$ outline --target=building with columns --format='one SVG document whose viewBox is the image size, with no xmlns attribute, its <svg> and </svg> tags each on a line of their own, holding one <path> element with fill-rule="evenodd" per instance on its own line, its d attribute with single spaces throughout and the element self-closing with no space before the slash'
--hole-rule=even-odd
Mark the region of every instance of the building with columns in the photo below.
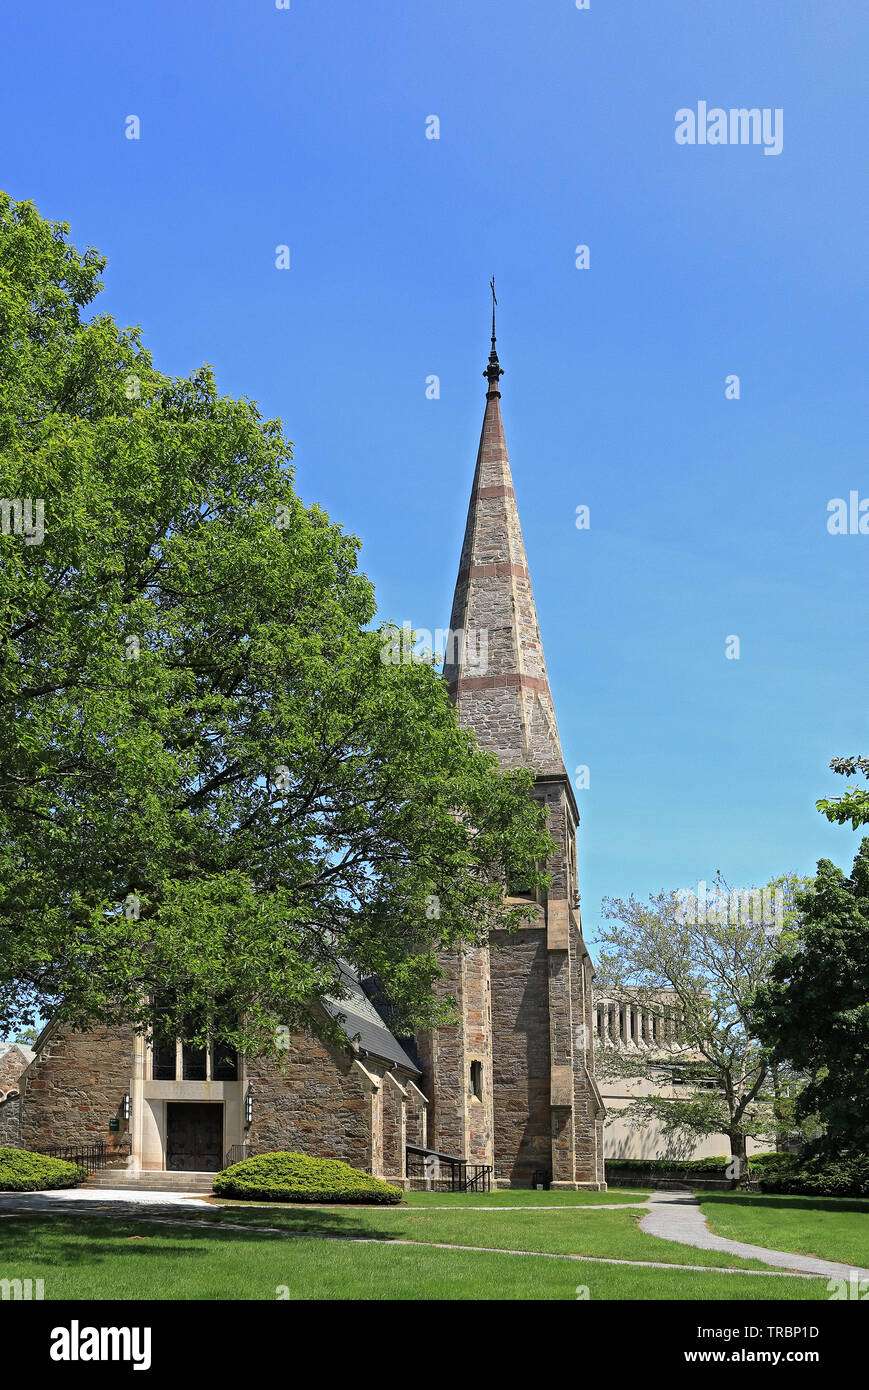
<svg viewBox="0 0 869 1390">
<path fill-rule="evenodd" d="M 685 1043 L 675 993 L 663 990 L 644 1003 L 594 996 L 594 1034 L 598 1058 L 599 1084 L 607 1112 L 604 1142 L 605 1159 L 635 1160 L 674 1159 L 697 1159 L 730 1155 L 730 1141 L 724 1133 L 679 1141 L 665 1134 L 659 1124 L 646 1118 L 638 1119 L 627 1112 L 634 1101 L 653 1094 L 666 1101 L 689 1099 L 700 1083 L 687 1083 L 680 1069 L 679 1062 L 702 1062 L 702 1057 Z M 770 1144 L 749 1138 L 746 1145 L 749 1155 L 764 1151 Z"/>
</svg>

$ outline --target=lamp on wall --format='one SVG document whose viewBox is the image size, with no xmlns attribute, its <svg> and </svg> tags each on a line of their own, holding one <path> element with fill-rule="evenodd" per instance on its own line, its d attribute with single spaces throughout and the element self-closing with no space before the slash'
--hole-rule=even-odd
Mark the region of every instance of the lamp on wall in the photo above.
<svg viewBox="0 0 869 1390">
<path fill-rule="evenodd" d="M 131 1097 L 129 1093 L 125 1093 L 122 1100 L 122 1115 L 125 1121 L 129 1121 L 131 1114 Z"/>
<path fill-rule="evenodd" d="M 251 1126 L 253 1117 L 253 1100 L 252 1091 L 250 1085 L 245 1095 L 244 1108 L 244 1119 L 246 1128 Z"/>
</svg>

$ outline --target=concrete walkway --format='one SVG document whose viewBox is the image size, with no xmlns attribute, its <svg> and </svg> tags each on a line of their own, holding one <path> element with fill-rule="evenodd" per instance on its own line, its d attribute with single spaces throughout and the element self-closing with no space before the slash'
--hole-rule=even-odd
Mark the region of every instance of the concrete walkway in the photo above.
<svg viewBox="0 0 869 1390">
<path fill-rule="evenodd" d="M 72 1188 L 26 1193 L 0 1192 L 0 1216 L 11 1211 L 51 1212 L 88 1209 L 111 1208 L 112 1214 L 121 1214 L 128 1210 L 138 1212 L 143 1207 L 170 1207 L 180 1205 L 193 1205 L 207 1208 L 214 1204 L 203 1198 L 180 1192 L 139 1191 L 135 1189 L 101 1189 Z"/>
<path fill-rule="evenodd" d="M 648 1200 L 649 1212 L 640 1222 L 640 1228 L 644 1233 L 683 1245 L 761 1261 L 768 1265 L 803 1274 L 840 1278 L 855 1272 L 858 1278 L 869 1278 L 869 1270 L 819 1258 L 780 1251 L 715 1235 L 709 1230 L 699 1204 L 690 1191 L 656 1191 Z"/>
</svg>

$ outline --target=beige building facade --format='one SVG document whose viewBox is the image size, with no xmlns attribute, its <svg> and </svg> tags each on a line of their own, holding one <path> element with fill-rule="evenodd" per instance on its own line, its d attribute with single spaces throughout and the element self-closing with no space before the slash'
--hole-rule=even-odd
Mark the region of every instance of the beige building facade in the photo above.
<svg viewBox="0 0 869 1390">
<path fill-rule="evenodd" d="M 604 1131 L 604 1151 L 606 1159 L 635 1160 L 670 1159 L 688 1160 L 730 1155 L 730 1140 L 722 1132 L 697 1139 L 677 1141 L 663 1132 L 659 1124 L 644 1118 L 640 1120 L 626 1113 L 633 1102 L 644 1096 L 657 1095 L 666 1100 L 686 1099 L 694 1089 L 680 1080 L 677 1061 L 697 1059 L 681 1039 L 678 1013 L 673 1003 L 664 1001 L 653 1008 L 596 996 L 594 1006 L 594 1035 L 602 1065 L 599 1085 L 608 1116 Z M 637 1076 L 632 1066 L 619 1075 L 618 1062 L 621 1055 L 651 1074 Z M 748 1155 L 768 1149 L 770 1144 L 747 1140 Z"/>
</svg>

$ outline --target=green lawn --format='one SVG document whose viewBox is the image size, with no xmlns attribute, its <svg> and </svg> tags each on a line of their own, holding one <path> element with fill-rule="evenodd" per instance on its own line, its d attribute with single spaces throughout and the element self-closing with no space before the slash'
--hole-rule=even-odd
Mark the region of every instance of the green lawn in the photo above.
<svg viewBox="0 0 869 1390">
<path fill-rule="evenodd" d="M 785 1251 L 839 1261 L 849 1265 L 869 1268 L 869 1199 L 826 1198 L 750 1193 L 697 1193 L 707 1224 L 715 1234 Z"/>
<path fill-rule="evenodd" d="M 539 1203 L 523 1203 L 520 1210 L 505 1210 L 497 1203 L 487 1210 L 470 1209 L 466 1203 L 447 1210 L 432 1203 L 389 1208 L 365 1207 L 321 1207 L 256 1203 L 221 1206 L 204 1213 L 201 1208 L 191 1207 L 178 1213 L 186 1218 L 276 1227 L 286 1232 L 359 1237 L 389 1241 L 395 1239 L 506 1250 L 594 1256 L 622 1260 L 657 1261 L 667 1264 L 691 1264 L 722 1268 L 765 1269 L 765 1263 L 683 1246 L 641 1232 L 637 1226 L 646 1208 L 618 1210 L 584 1210 L 581 1204 L 567 1210 L 542 1209 Z M 513 1193 L 514 1198 L 541 1194 Z"/>
<path fill-rule="evenodd" d="M 4 1217 L 0 1223 L 0 1278 L 43 1278 L 46 1300 L 271 1300 L 285 1287 L 291 1300 L 576 1300 L 577 1285 L 587 1288 L 590 1300 L 815 1300 L 829 1297 L 823 1280 L 629 1268 L 568 1260 L 403 1247 L 387 1244 L 365 1245 L 180 1226 L 169 1227 L 138 1220 L 29 1214 Z M 554 1230 L 554 1215 L 546 1223 Z"/>
<path fill-rule="evenodd" d="M 501 1206 L 554 1207 L 573 1206 L 623 1205 L 641 1202 L 650 1195 L 650 1189 L 631 1191 L 624 1189 L 617 1192 L 565 1191 L 541 1191 L 525 1189 L 509 1189 L 480 1193 L 469 1192 L 447 1193 L 423 1191 L 405 1193 L 406 1204 L 413 1206 L 441 1206 L 451 1208 L 474 1206 L 494 1207 Z"/>
</svg>

